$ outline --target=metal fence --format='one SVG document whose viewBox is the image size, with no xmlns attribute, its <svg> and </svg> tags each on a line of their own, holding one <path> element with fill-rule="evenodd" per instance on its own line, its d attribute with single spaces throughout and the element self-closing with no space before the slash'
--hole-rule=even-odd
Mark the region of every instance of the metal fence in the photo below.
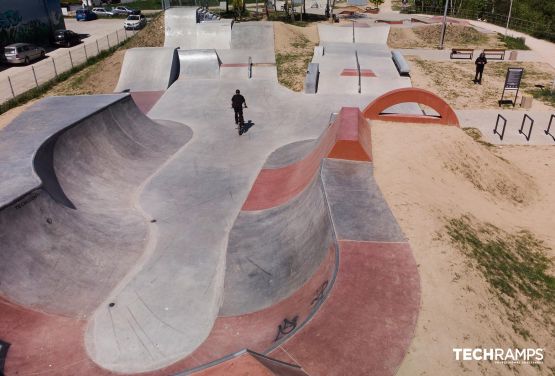
<svg viewBox="0 0 555 376">
<path fill-rule="evenodd" d="M 553 31 L 551 24 L 543 24 L 513 17 L 510 18 L 509 28 L 512 29 L 530 34 L 542 33 L 538 37 L 550 40 L 555 40 L 555 34 Z M 454 17 L 475 20 L 480 20 L 504 27 L 507 25 L 508 16 L 489 12 L 481 12 L 464 9 L 459 9 L 455 11 L 453 9 L 449 9 L 448 15 Z M 444 7 L 413 6 L 415 5 L 403 8 L 400 12 L 412 14 L 416 13 L 436 15 L 443 15 L 444 11 Z"/>
<path fill-rule="evenodd" d="M 0 73 L 0 104 L 5 102 L 41 85 L 55 78 L 59 75 L 73 68 L 83 64 L 88 60 L 100 54 L 101 52 L 120 45 L 126 40 L 135 35 L 136 31 L 129 31 L 121 29 L 93 41 L 88 41 L 66 50 L 61 54 L 57 53 L 40 61 L 21 70 L 21 68 L 8 69 L 7 71 Z M 10 72 L 15 70 L 15 74 Z"/>
</svg>

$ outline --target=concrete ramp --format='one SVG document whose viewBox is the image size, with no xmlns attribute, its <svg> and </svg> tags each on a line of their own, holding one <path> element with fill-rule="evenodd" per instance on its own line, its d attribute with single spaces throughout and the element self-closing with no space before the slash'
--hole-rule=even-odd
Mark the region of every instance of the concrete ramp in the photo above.
<svg viewBox="0 0 555 376">
<path fill-rule="evenodd" d="M 353 43 L 353 32 L 351 27 L 345 27 L 335 26 L 318 23 L 318 28 L 320 43 L 327 42 L 349 43 Z"/>
<path fill-rule="evenodd" d="M 379 44 L 386 45 L 390 29 L 390 25 L 381 25 L 379 26 L 374 26 L 367 28 L 354 28 L 355 36 L 355 42 L 360 43 Z"/>
<path fill-rule="evenodd" d="M 177 7 L 168 9 L 164 12 L 165 22 L 165 36 L 164 47 L 183 48 L 196 48 L 196 11 L 197 7 Z"/>
<path fill-rule="evenodd" d="M 238 23 L 234 24 L 231 33 L 231 49 L 271 50 L 274 51 L 274 39 L 273 24 L 269 22 L 246 22 L 244 23 Z"/>
<path fill-rule="evenodd" d="M 178 50 L 180 69 L 179 79 L 218 79 L 220 76 L 220 68 L 221 62 L 215 49 L 205 49 L 203 50 Z"/>
<path fill-rule="evenodd" d="M 196 23 L 196 7 L 178 7 L 165 10 L 165 37 L 164 46 L 185 49 L 209 48 L 218 49 L 229 49 L 231 42 L 231 27 L 234 21 L 226 19 Z"/>
<path fill-rule="evenodd" d="M 128 90 L 132 92 L 141 91 L 164 91 L 177 79 L 179 72 L 177 53 L 175 48 L 168 47 L 134 48 L 126 51 L 118 83 L 114 91 L 117 92 Z"/>
<path fill-rule="evenodd" d="M 157 124 L 141 113 L 128 94 L 96 96 L 51 97 L 37 103 L 1 132 L 0 142 L 3 150 L 10 150 L 10 145 L 25 144 L 29 149 L 20 146 L 11 153 L 19 162 L 17 175 L 3 176 L 2 192 L 9 193 L 11 197 L 1 194 L 0 209 L 0 237 L 2 241 L 0 256 L 0 294 L 18 303 L 43 311 L 80 319 L 91 314 L 110 293 L 140 257 L 146 248 L 149 230 L 143 212 L 137 209 L 133 198 L 138 187 L 193 134 L 188 128 L 176 123 Z M 40 131 L 33 131 L 33 127 L 40 122 Z M 37 141 L 41 143 L 36 154 L 34 150 Z M 8 172 L 9 168 L 1 167 L 1 172 Z"/>
</svg>

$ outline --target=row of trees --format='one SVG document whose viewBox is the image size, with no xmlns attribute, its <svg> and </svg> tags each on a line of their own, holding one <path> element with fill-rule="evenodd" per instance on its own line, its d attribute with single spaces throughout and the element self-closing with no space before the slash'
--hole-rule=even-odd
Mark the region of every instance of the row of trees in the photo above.
<svg viewBox="0 0 555 376">
<path fill-rule="evenodd" d="M 414 6 L 416 11 L 423 9 L 425 13 L 431 9 L 443 9 L 446 1 L 448 1 L 449 11 L 450 14 L 468 17 L 471 15 L 476 18 L 485 19 L 491 22 L 500 21 L 508 15 L 510 6 L 511 0 L 410 0 Z M 516 20 L 523 20 L 535 24 L 535 31 L 555 34 L 555 0 L 513 0 L 512 13 L 512 18 Z"/>
</svg>

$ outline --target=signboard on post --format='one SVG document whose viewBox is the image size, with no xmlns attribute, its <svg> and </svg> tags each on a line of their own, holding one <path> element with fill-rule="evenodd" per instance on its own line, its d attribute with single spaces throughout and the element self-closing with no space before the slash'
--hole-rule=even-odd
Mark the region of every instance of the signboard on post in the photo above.
<svg viewBox="0 0 555 376">
<path fill-rule="evenodd" d="M 505 82 L 501 99 L 499 101 L 499 107 L 503 104 L 512 104 L 513 108 L 515 106 L 523 74 L 525 68 L 508 68 Z M 516 91 L 514 99 L 504 99 L 506 91 Z"/>
</svg>

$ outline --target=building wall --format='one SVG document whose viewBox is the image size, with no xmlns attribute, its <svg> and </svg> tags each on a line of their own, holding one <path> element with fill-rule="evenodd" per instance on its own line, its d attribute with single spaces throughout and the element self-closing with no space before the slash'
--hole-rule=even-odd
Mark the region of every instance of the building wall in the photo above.
<svg viewBox="0 0 555 376">
<path fill-rule="evenodd" d="M 29 42 L 39 44 L 49 44 L 54 30 L 61 29 L 65 29 L 65 25 L 60 6 L 60 0 L 0 0 L 0 46 L 2 47 L 9 44 L 19 42 Z"/>
</svg>

